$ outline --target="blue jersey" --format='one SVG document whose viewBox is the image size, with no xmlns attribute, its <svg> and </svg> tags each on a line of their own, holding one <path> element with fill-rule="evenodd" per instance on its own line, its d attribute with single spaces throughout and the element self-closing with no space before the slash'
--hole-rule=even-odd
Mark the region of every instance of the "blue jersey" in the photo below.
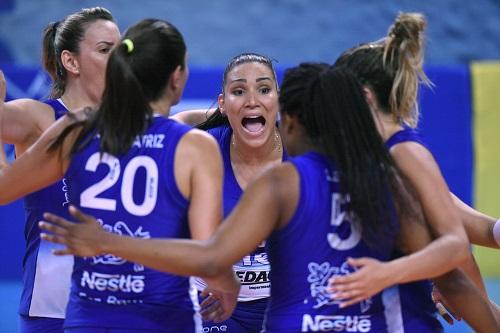
<svg viewBox="0 0 500 333">
<path fill-rule="evenodd" d="M 396 332 L 400 307 L 391 295 L 378 294 L 362 302 L 343 309 L 338 308 L 338 301 L 332 300 L 326 289 L 329 279 L 334 276 L 352 273 L 353 269 L 346 263 L 347 257 L 373 257 L 379 260 L 388 260 L 392 251 L 398 227 L 397 219 L 393 217 L 393 233 L 375 249 L 369 248 L 362 239 L 360 228 L 351 223 L 351 218 L 347 211 L 347 201 L 339 190 L 338 176 L 335 169 L 325 156 L 311 152 L 289 160 L 297 169 L 300 179 L 300 195 L 296 210 L 292 218 L 285 227 L 272 233 L 267 242 L 267 248 L 272 268 L 271 281 L 272 285 L 270 302 L 265 323 L 266 332 L 381 332 Z"/>
<path fill-rule="evenodd" d="M 191 128 L 164 117 L 155 117 L 147 131 L 136 139 L 128 152 L 118 157 L 105 154 L 101 157 L 99 150 L 100 139 L 96 136 L 85 148 L 74 155 L 66 174 L 68 180 L 70 201 L 87 213 L 96 217 L 105 230 L 127 236 L 145 238 L 191 238 L 187 219 L 189 202 L 181 193 L 177 186 L 174 174 L 174 158 L 178 142 Z M 150 330 L 156 332 L 193 332 L 201 329 L 201 319 L 197 313 L 198 304 L 196 291 L 190 289 L 189 278 L 163 273 L 123 259 L 116 256 L 107 254 L 93 257 L 75 258 L 70 297 L 66 315 L 65 328 L 82 327 L 120 328 Z"/>
<path fill-rule="evenodd" d="M 406 332 L 442 332 L 443 328 L 436 316 L 436 308 L 431 297 L 432 286 L 430 280 L 424 280 L 410 283 L 402 284 L 396 287 L 399 292 L 399 296 L 402 307 L 402 313 L 404 326 Z M 416 130 L 406 127 L 404 129 L 397 132 L 390 137 L 386 142 L 386 146 L 389 150 L 399 143 L 408 142 L 414 142 L 420 144 L 428 149 L 427 145 Z M 393 255 L 395 258 L 405 255 L 396 250 Z"/>
<path fill-rule="evenodd" d="M 70 279 L 73 262 L 73 257 L 56 257 L 50 251 L 58 246 L 40 239 L 39 234 L 38 222 L 43 219 L 42 214 L 47 211 L 64 217 L 68 217 L 67 207 L 68 203 L 66 180 L 63 180 L 43 189 L 28 195 L 24 199 L 26 220 L 25 229 L 26 249 L 23 260 L 23 289 L 20 304 L 19 313 L 24 316 L 56 318 L 64 318 L 70 287 Z M 63 105 L 60 99 L 44 101 L 54 109 L 56 120 L 67 112 L 67 108 Z"/>
</svg>

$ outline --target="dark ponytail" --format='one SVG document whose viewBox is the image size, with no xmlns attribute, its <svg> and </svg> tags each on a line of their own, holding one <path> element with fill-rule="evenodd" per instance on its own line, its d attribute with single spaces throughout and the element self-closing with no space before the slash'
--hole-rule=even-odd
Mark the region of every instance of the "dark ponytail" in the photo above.
<svg viewBox="0 0 500 333">
<path fill-rule="evenodd" d="M 45 28 L 43 33 L 42 50 L 42 63 L 43 67 L 49 75 L 53 83 L 51 96 L 56 97 L 60 97 L 64 91 L 64 86 L 61 86 L 61 83 L 58 79 L 57 73 L 59 64 L 56 58 L 55 49 L 55 44 L 54 46 L 56 32 L 59 25 L 59 21 L 55 22 L 52 22 Z"/>
<path fill-rule="evenodd" d="M 280 105 L 282 113 L 296 116 L 304 127 L 311 141 L 316 148 L 330 158 L 339 171 L 340 185 L 342 194 L 350 198 L 350 210 L 357 218 L 353 220 L 361 226 L 363 238 L 369 245 L 376 245 L 376 241 L 388 239 L 394 234 L 394 226 L 386 222 L 394 220 L 391 190 L 399 187 L 394 164 L 378 132 L 369 108 L 365 100 L 360 83 L 350 71 L 343 69 L 332 69 L 327 64 L 305 63 L 286 72 L 281 88 Z"/>
<path fill-rule="evenodd" d="M 228 118 L 223 114 L 221 112 L 219 107 L 217 107 L 215 111 L 203 122 L 201 123 L 196 125 L 197 128 L 202 130 L 206 130 L 224 125 L 230 124 L 229 123 Z"/>
<path fill-rule="evenodd" d="M 133 70 L 130 64 L 133 52 L 129 53 L 126 45 L 123 42 L 118 45 L 109 58 L 106 70 L 106 83 L 101 104 L 95 120 L 95 126 L 101 136 L 100 141 L 101 146 L 99 150 L 115 155 L 125 153 L 131 146 L 135 137 L 145 131 L 152 117 L 152 112 L 142 86 Z M 136 55 L 142 51 L 137 50 Z M 166 85 L 167 76 L 164 83 Z"/>
</svg>

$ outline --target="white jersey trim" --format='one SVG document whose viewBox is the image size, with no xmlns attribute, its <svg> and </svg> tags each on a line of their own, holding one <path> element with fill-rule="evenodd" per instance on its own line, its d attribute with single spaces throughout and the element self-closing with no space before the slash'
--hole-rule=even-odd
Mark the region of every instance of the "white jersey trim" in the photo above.
<svg viewBox="0 0 500 333">
<path fill-rule="evenodd" d="M 53 318 L 65 318 L 65 312 L 69 297 L 71 282 L 71 275 L 74 261 L 72 256 L 63 256 L 59 257 L 53 255 L 52 249 L 62 247 L 42 240 L 40 240 L 36 262 L 35 273 L 31 301 L 29 308 L 29 316 Z"/>
<path fill-rule="evenodd" d="M 203 333 L 202 320 L 200 313 L 200 306 L 198 296 L 198 291 L 194 277 L 190 277 L 189 283 L 190 281 L 189 295 L 191 300 L 193 304 L 194 313 L 193 318 L 195 325 L 195 332 L 198 333 Z"/>
<path fill-rule="evenodd" d="M 386 289 L 382 292 L 382 302 L 384 306 L 384 313 L 388 331 L 388 333 L 404 333 L 404 328 L 402 314 L 400 298 L 399 292 L 399 288 L 397 285 Z"/>
</svg>

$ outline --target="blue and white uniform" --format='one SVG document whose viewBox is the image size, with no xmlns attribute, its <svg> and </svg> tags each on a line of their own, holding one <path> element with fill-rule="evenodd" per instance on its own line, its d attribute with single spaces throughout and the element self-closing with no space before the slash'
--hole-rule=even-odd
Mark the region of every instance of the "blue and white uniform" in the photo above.
<svg viewBox="0 0 500 333">
<path fill-rule="evenodd" d="M 429 280 L 408 283 L 393 287 L 398 289 L 401 303 L 404 327 L 406 332 L 443 332 L 443 327 L 437 318 L 436 309 L 431 297 L 432 286 Z M 405 142 L 415 142 L 429 149 L 418 132 L 411 128 L 405 127 L 404 129 L 397 132 L 388 139 L 385 144 L 389 150 L 397 144 Z M 392 255 L 396 258 L 405 255 L 397 251 Z"/>
<path fill-rule="evenodd" d="M 191 128 L 160 116 L 154 118 L 147 131 L 136 139 L 128 152 L 118 157 L 99 153 L 99 136 L 94 137 L 86 148 L 74 155 L 66 174 L 69 186 L 69 198 L 71 203 L 97 218 L 105 230 L 127 236 L 145 238 L 191 238 L 187 219 L 189 202 L 178 189 L 174 174 L 174 158 L 179 141 Z M 201 332 L 201 319 L 198 313 L 198 301 L 195 288 L 190 289 L 189 278 L 163 273 L 123 259 L 116 256 L 107 254 L 93 257 L 75 258 L 70 296 L 64 328 L 71 332 L 81 332 L 96 328 L 135 331 L 169 332 Z"/>
<path fill-rule="evenodd" d="M 70 279 L 73 262 L 73 257 L 55 257 L 51 251 L 58 246 L 40 239 L 40 230 L 37 223 L 43 219 L 43 213 L 47 211 L 68 218 L 67 208 L 68 204 L 66 180 L 63 180 L 43 189 L 28 195 L 24 199 L 26 220 L 25 229 L 26 249 L 23 260 L 23 288 L 19 310 L 21 317 L 21 333 L 38 332 L 61 332 L 70 288 Z M 48 100 L 44 102 L 54 109 L 56 120 L 61 117 L 68 111 L 60 99 L 55 100 Z"/>
<path fill-rule="evenodd" d="M 243 258 L 232 267 L 240 281 L 241 285 L 237 306 L 230 319 L 222 323 L 216 324 L 212 322 L 204 323 L 204 329 L 223 330 L 232 333 L 259 332 L 262 328 L 264 318 L 264 314 L 270 294 L 270 266 L 264 245 L 263 243 L 249 255 Z M 228 216 L 241 198 L 243 191 L 239 185 L 236 178 L 232 167 L 230 153 L 231 138 L 233 133 L 232 128 L 228 125 L 223 125 L 207 131 L 216 139 L 220 147 L 222 155 L 224 168 L 223 199 L 224 217 Z M 195 284 L 199 290 L 203 290 L 206 285 L 201 279 L 195 279 Z M 283 153 L 283 159 L 286 160 L 286 153 Z"/>
<path fill-rule="evenodd" d="M 390 235 L 374 249 L 368 247 L 362 239 L 360 230 L 351 223 L 351 218 L 346 212 L 347 200 L 340 193 L 336 170 L 324 155 L 310 152 L 289 160 L 297 169 L 300 179 L 300 195 L 296 210 L 292 218 L 286 226 L 273 232 L 267 242 L 267 252 L 272 266 L 271 283 L 271 296 L 265 323 L 265 332 L 279 333 L 300 332 L 397 332 L 401 326 L 399 305 L 391 294 L 380 293 L 360 303 L 341 309 L 326 290 L 330 277 L 352 273 L 353 269 L 346 263 L 347 257 L 371 257 L 385 261 L 390 258 L 398 229 L 398 223 L 394 214 L 391 229 L 395 233 Z"/>
</svg>

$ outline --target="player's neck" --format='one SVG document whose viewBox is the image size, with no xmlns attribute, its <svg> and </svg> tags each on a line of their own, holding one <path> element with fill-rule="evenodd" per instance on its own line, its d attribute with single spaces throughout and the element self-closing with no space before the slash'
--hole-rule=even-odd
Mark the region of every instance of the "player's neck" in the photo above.
<svg viewBox="0 0 500 333">
<path fill-rule="evenodd" d="M 153 112 L 153 113 L 161 115 L 166 117 L 169 115 L 171 106 L 171 101 L 165 96 L 161 98 L 149 103 L 150 106 Z"/>
<path fill-rule="evenodd" d="M 374 117 L 375 123 L 378 131 L 384 141 L 386 141 L 395 133 L 401 130 L 402 128 L 401 124 L 395 120 L 393 115 L 389 113 L 383 112 L 378 110 L 373 112 L 372 112 Z"/>
<path fill-rule="evenodd" d="M 91 98 L 86 94 L 76 89 L 73 89 L 69 84 L 65 90 L 64 94 L 61 96 L 61 100 L 68 110 L 73 111 L 87 107 L 96 107 L 99 103 Z"/>
</svg>

